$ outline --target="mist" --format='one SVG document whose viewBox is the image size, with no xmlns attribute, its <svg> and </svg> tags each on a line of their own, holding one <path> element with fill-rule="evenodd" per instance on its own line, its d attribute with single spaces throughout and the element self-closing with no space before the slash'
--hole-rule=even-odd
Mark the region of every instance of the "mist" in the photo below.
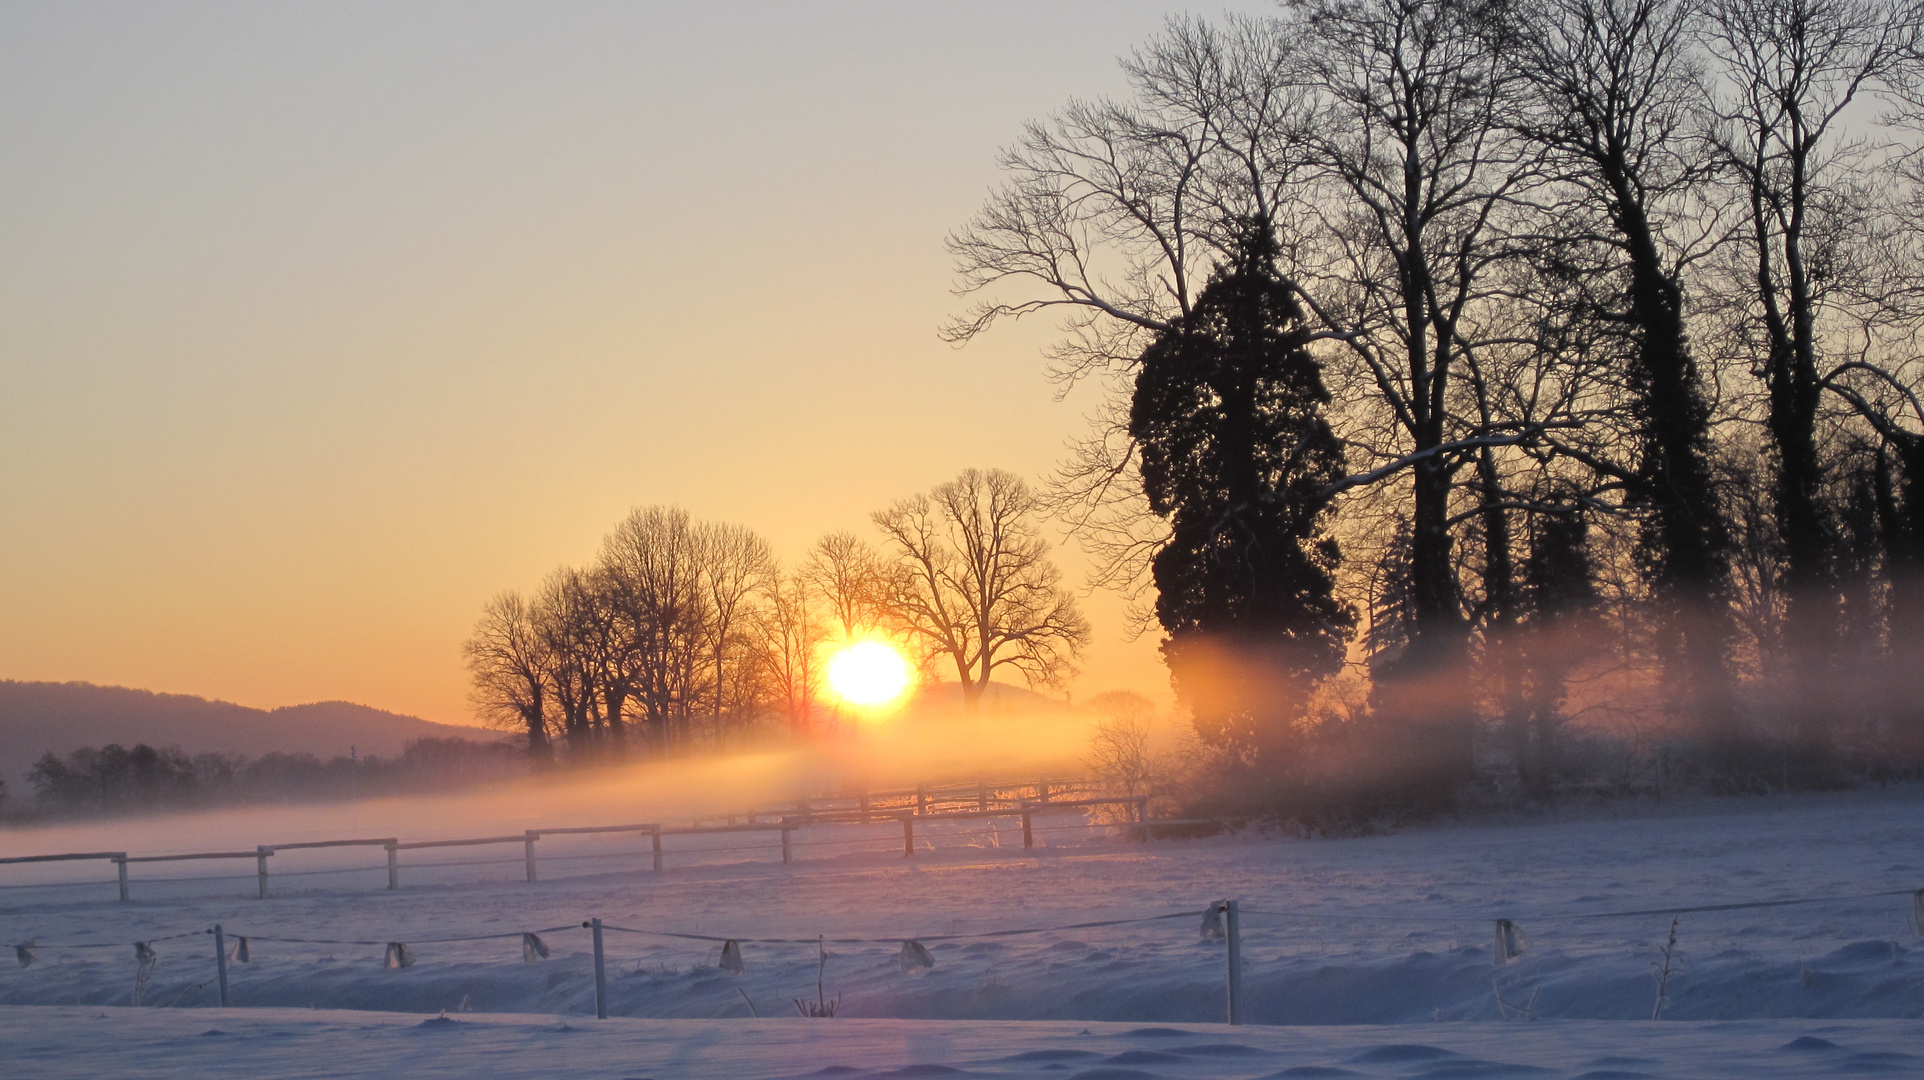
<svg viewBox="0 0 1924 1080">
<path fill-rule="evenodd" d="M 746 813 L 764 804 L 849 792 L 906 788 L 925 783 L 1080 777 L 1095 713 L 997 687 L 974 718 L 946 695 L 927 693 L 895 713 L 858 720 L 840 735 L 791 745 L 549 772 L 468 790 L 334 802 L 271 804 L 7 828 L 0 839 L 11 856 L 106 850 L 148 855 L 227 850 L 334 839 L 394 837 L 410 841 L 505 835 L 532 829 L 640 823 L 685 824 L 693 818 Z"/>
</svg>

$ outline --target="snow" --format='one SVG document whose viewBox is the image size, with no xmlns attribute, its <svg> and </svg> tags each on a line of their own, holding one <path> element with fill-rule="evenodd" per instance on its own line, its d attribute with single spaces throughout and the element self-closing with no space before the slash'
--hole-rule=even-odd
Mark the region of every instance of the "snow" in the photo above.
<svg viewBox="0 0 1924 1080">
<path fill-rule="evenodd" d="M 468 1078 L 484 1071 L 491 1080 L 564 1076 L 581 1080 L 759 1080 L 782 1077 L 847 1078 L 1016 1077 L 1098 1080 L 1347 1078 L 1632 1080 L 1648 1077 L 1742 1078 L 1924 1075 L 1919 1024 L 1895 1021 L 1682 1023 L 1554 1021 L 1529 1024 L 1426 1024 L 1389 1027 L 1262 1028 L 1219 1025 L 1152 1026 L 1110 1023 L 952 1021 L 939 1023 L 871 1019 L 676 1021 L 473 1015 L 428 1018 L 364 1012 L 279 1009 L 110 1012 L 70 1006 L 0 1009 L 0 1035 L 14 1076 L 50 1080 L 127 1076 L 156 1080 L 233 1076 L 297 1080 L 344 1077 Z"/>
<path fill-rule="evenodd" d="M 561 1059 L 578 1076 L 780 1076 L 845 1065 L 871 1074 L 937 1064 L 974 1075 L 1195 1076 L 1480 1075 L 1807 1075 L 1873 1072 L 1923 1074 L 1924 1035 L 1924 966 L 1908 893 L 1924 884 L 1924 788 L 1836 795 L 1616 807 L 1587 817 L 1422 829 L 1355 839 L 1306 841 L 1244 836 L 1139 844 L 1088 828 L 1052 828 L 1026 853 L 1013 822 L 918 827 L 919 855 L 904 860 L 896 825 L 797 831 L 794 865 L 781 865 L 775 833 L 672 838 L 666 869 L 650 871 L 645 840 L 622 836 L 543 841 L 542 882 L 525 884 L 519 845 L 403 853 L 459 866 L 405 866 L 401 891 L 386 892 L 378 847 L 277 855 L 273 899 L 253 900 L 252 863 L 136 865 L 133 903 L 115 903 L 110 867 L 65 864 L 57 873 L 88 884 L 0 890 L 0 938 L 40 946 L 34 967 L 0 970 L 6 1054 L 46 1076 L 288 1075 L 548 1075 Z M 1202 907 L 1227 896 L 1243 904 L 1245 1027 L 1216 1025 L 1224 1014 L 1224 945 L 1198 934 Z M 717 971 L 720 941 L 607 932 L 610 1022 L 595 1022 L 588 917 L 618 927 L 743 940 L 744 975 Z M 1847 896 L 1827 903 L 1683 914 L 1663 1020 L 1653 1024 L 1654 972 L 1672 917 L 1620 911 Z M 251 939 L 252 963 L 229 965 L 235 1011 L 214 1010 L 212 924 Z M 840 1009 L 835 1020 L 798 1020 L 793 999 L 817 997 L 817 935 L 829 938 L 822 985 Z M 131 1010 L 135 940 L 161 955 L 145 1001 L 173 1007 Z M 1492 966 L 1494 919 L 1514 918 L 1529 940 L 1515 964 Z M 207 846 L 235 850 L 299 837 L 253 835 L 238 817 Z M 552 958 L 524 964 L 519 932 L 542 929 Z M 404 971 L 380 966 L 387 941 L 408 942 L 418 962 Z M 901 942 L 924 940 L 936 967 L 903 971 Z M 1144 918 L 1122 925 L 970 938 L 1010 929 Z M 1196 1052 L 1211 1043 L 1249 1046 L 1248 1054 Z M 1142 1027 L 1179 1027 L 1195 1036 L 1146 1036 Z M 353 864 L 375 872 L 294 874 Z M 502 938 L 437 944 L 435 938 L 485 934 Z M 303 944 L 273 938 L 331 939 L 369 944 Z M 416 1026 L 445 1010 L 453 1026 Z"/>
</svg>

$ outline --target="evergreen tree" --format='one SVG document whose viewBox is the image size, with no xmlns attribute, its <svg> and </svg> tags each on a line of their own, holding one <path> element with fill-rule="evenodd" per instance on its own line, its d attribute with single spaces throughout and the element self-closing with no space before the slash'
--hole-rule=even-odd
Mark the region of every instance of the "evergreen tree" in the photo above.
<svg viewBox="0 0 1924 1080">
<path fill-rule="evenodd" d="M 1279 251 L 1267 220 L 1246 221 L 1230 260 L 1218 266 L 1187 317 L 1159 335 L 1140 358 L 1129 427 L 1140 448 L 1144 488 L 1152 511 L 1170 524 L 1170 539 L 1153 560 L 1157 616 L 1168 636 L 1163 648 L 1179 698 L 1192 709 L 1199 735 L 1250 758 L 1293 729 L 1316 682 L 1339 667 L 1355 615 L 1332 595 L 1339 550 L 1325 531 L 1330 502 L 1323 490 L 1344 475 L 1343 449 L 1324 416 L 1330 397 L 1308 348 L 1303 313 L 1275 264 Z"/>
</svg>

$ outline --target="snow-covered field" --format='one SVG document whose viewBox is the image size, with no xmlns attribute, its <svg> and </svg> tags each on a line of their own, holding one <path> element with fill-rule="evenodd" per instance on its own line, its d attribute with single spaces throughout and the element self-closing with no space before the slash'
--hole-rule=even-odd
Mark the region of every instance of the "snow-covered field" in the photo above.
<svg viewBox="0 0 1924 1080">
<path fill-rule="evenodd" d="M 1756 1080 L 1821 1076 L 1904 1076 L 1924 1072 L 1924 1047 L 1916 1022 L 1651 1022 L 1549 1021 L 1532 1024 L 1427 1024 L 1392 1027 L 1235 1028 L 1219 1025 L 1148 1026 L 1110 1023 L 867 1020 L 585 1021 L 577 1018 L 483 1015 L 435 1018 L 380 1013 L 278 1009 L 201 1011 L 194 1014 L 70 1007 L 0 1009 L 0 1040 L 9 1076 L 42 1080 L 260 1078 L 299 1080 L 350 1077 L 618 1080 L 722 1080 L 1028 1077 L 1034 1080 L 1278 1080 L 1381 1077 L 1403 1080 L 1717 1078 Z"/>
<path fill-rule="evenodd" d="M 1039 834 L 1046 847 L 1025 853 L 1011 823 L 918 831 L 928 848 L 904 860 L 898 830 L 881 825 L 861 844 L 845 828 L 797 834 L 794 865 L 783 866 L 771 836 L 723 837 L 652 872 L 641 855 L 544 863 L 540 884 L 522 883 L 518 847 L 419 853 L 469 865 L 405 870 L 403 890 L 386 893 L 382 873 L 296 875 L 293 860 L 276 867 L 274 899 L 256 901 L 250 875 L 165 884 L 135 874 L 135 901 L 114 903 L 109 869 L 89 869 L 94 885 L 0 890 L 0 937 L 37 946 L 34 966 L 0 971 L 0 1002 L 4 1008 L 5 1054 L 37 1076 L 178 1075 L 551 1075 L 608 1076 L 779 1076 L 846 1067 L 872 1075 L 938 1075 L 937 1065 L 983 1075 L 1171 1076 L 1522 1075 L 1526 1065 L 1588 1075 L 1787 1076 L 1838 1072 L 1924 1073 L 1924 966 L 1907 891 L 1924 887 L 1924 791 L 1914 787 L 1831 796 L 1641 806 L 1628 816 L 1421 829 L 1386 836 L 1311 842 L 1242 837 L 1135 844 L 1069 828 Z M 1243 902 L 1245 1019 L 1254 1025 L 1391 1025 L 1284 1030 L 1224 1027 L 1224 945 L 1199 935 L 1197 911 L 1220 897 Z M 676 1024 L 594 1020 L 588 917 L 619 928 L 742 939 L 745 973 L 720 972 L 717 941 L 609 931 L 608 998 L 615 1017 L 676 1018 Z M 1670 917 L 1622 911 L 1882 893 L 1894 895 L 1682 915 L 1662 1023 L 1649 1024 Z M 212 940 L 201 931 L 215 923 L 249 939 L 250 963 L 230 965 L 234 1011 L 179 1011 L 216 1004 Z M 1530 940 L 1520 960 L 1492 965 L 1493 919 L 1514 918 Z M 818 991 L 817 935 L 829 939 L 821 984 L 840 1010 L 835 1020 L 785 1019 Z M 135 991 L 134 941 L 149 941 L 158 957 L 144 1001 L 172 1008 L 125 1010 Z M 551 956 L 524 963 L 519 936 L 438 944 L 434 938 L 541 931 Z M 925 940 L 936 967 L 905 972 L 898 960 L 903 938 Z M 405 970 L 381 966 L 387 941 L 407 942 L 417 962 Z M 572 853 L 633 851 L 634 838 L 583 840 Z M 312 870 L 337 857 L 377 866 L 380 851 L 313 854 Z M 1111 920 L 1148 920 L 1007 936 L 968 936 Z M 310 1009 L 447 1013 L 452 1025 L 407 1017 Z M 233 875 L 252 863 L 176 867 Z M 218 841 L 242 847 L 245 819 Z"/>
</svg>

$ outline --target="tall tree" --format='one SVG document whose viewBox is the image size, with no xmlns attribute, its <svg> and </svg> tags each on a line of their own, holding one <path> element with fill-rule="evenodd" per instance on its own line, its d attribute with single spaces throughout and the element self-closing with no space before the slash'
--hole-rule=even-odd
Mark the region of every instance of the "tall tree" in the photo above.
<svg viewBox="0 0 1924 1080">
<path fill-rule="evenodd" d="M 777 574 L 770 581 L 767 603 L 756 609 L 753 616 L 757 626 L 757 641 L 761 654 L 760 669 L 765 672 L 778 708 L 791 733 L 802 737 L 819 734 L 817 719 L 823 679 L 823 652 L 830 635 L 816 603 L 817 593 L 809 578 L 801 573 Z"/>
<path fill-rule="evenodd" d="M 766 541 L 744 526 L 711 523 L 696 530 L 700 565 L 699 584 L 706 621 L 711 686 L 710 701 L 718 737 L 723 733 L 728 716 L 739 713 L 745 704 L 741 691 L 746 688 L 744 629 L 752 623 L 753 607 L 771 586 L 775 570 L 775 559 Z M 741 686 L 731 686 L 731 676 L 742 674 Z"/>
<path fill-rule="evenodd" d="M 1642 507 L 1641 540 L 1658 627 L 1655 651 L 1665 666 L 1675 715 L 1696 719 L 1715 740 L 1735 739 L 1739 726 L 1729 655 L 1732 632 L 1728 587 L 1729 532 L 1713 487 L 1711 413 L 1705 377 L 1690 347 L 1683 274 L 1711 251 L 1723 224 L 1704 196 L 1712 167 L 1705 136 L 1708 117 L 1705 74 L 1694 36 L 1696 5 L 1688 0 L 1532 0 L 1517 6 L 1506 29 L 1513 34 L 1515 63 L 1529 91 L 1514 121 L 1521 134 L 1547 148 L 1555 174 L 1573 196 L 1551 251 L 1578 284 L 1585 313 L 1604 331 L 1598 344 L 1622 355 L 1632 439 L 1627 455 L 1595 438 L 1565 448 L 1624 485 Z"/>
<path fill-rule="evenodd" d="M 598 730 L 603 697 L 598 675 L 600 667 L 594 656 L 594 634 L 604 617 L 595 610 L 604 598 L 580 570 L 565 567 L 547 577 L 535 602 L 535 625 L 543 647 L 553 659 L 548 668 L 546 700 L 557 719 L 551 725 L 558 727 L 566 740 L 570 761 L 578 764 L 596 757 L 603 741 Z"/>
<path fill-rule="evenodd" d="M 605 541 L 601 564 L 609 584 L 609 595 L 627 629 L 635 674 L 630 691 L 642 711 L 641 719 L 656 752 L 663 752 L 688 737 L 699 687 L 697 676 L 709 631 L 701 582 L 701 548 L 697 527 L 680 508 L 652 507 L 633 511 Z M 619 713 L 611 718 L 616 733 L 622 730 Z"/>
<path fill-rule="evenodd" d="M 1237 220 L 1254 215 L 1277 221 L 1298 210 L 1308 166 L 1291 152 L 1310 116 L 1313 92 L 1291 69 L 1291 30 L 1274 19 L 1233 15 L 1216 24 L 1195 18 L 1171 18 L 1163 32 L 1121 61 L 1130 94 L 1123 100 L 1074 101 L 1049 119 L 1029 124 L 999 162 L 1009 178 L 972 220 L 948 239 L 959 277 L 958 292 L 977 302 L 943 329 L 950 341 L 967 342 L 1002 321 L 1047 314 L 1061 315 L 1062 337 L 1048 350 L 1051 375 L 1066 382 L 1095 377 L 1107 392 L 1087 438 L 1077 441 L 1049 496 L 1097 562 L 1095 581 L 1137 598 L 1148 585 L 1148 558 L 1167 538 L 1163 523 L 1146 509 L 1128 417 L 1136 363 L 1145 348 L 1192 309 L 1198 286 L 1232 245 Z"/>
<path fill-rule="evenodd" d="M 1128 429 L 1141 448 L 1143 485 L 1151 510 L 1169 523 L 1169 538 L 1152 560 L 1157 616 L 1167 635 L 1163 650 L 1180 698 L 1191 707 L 1199 734 L 1248 754 L 1300 720 L 1313 684 L 1339 667 L 1355 616 L 1333 596 L 1338 549 L 1325 530 L 1331 499 L 1325 490 L 1344 475 L 1342 448 L 1323 413 L 1331 400 L 1306 343 L 1311 336 L 1292 289 L 1276 268 L 1279 251 L 1268 220 L 1247 220 L 1229 260 L 1219 267 L 1189 313 L 1157 338 L 1140 359 Z"/>
<path fill-rule="evenodd" d="M 929 657 L 952 665 L 968 709 L 975 710 L 993 675 L 1005 667 L 1020 672 L 1031 685 L 1052 685 L 1066 675 L 1088 639 L 1089 629 L 1072 595 L 1060 586 L 1061 574 L 1048 555 L 1050 546 L 1036 525 L 1041 507 L 1024 480 L 1004 471 L 967 469 L 954 480 L 872 515 L 891 547 L 883 611 L 921 641 Z"/>
<path fill-rule="evenodd" d="M 527 751 L 538 767 L 553 763 L 553 747 L 549 736 L 547 690 L 555 657 L 538 625 L 536 612 L 518 592 L 502 592 L 484 606 L 482 617 L 462 651 L 473 680 L 472 699 L 480 716 L 520 730 L 526 738 Z"/>
<path fill-rule="evenodd" d="M 1722 64 L 1717 149 L 1736 180 L 1736 196 L 1746 219 L 1744 255 L 1749 288 L 1743 298 L 1755 370 L 1762 379 L 1773 468 L 1773 511 L 1785 562 L 1786 620 L 1794 678 L 1792 710 L 1802 766 L 1819 770 L 1831 747 L 1831 719 L 1824 687 L 1832 676 L 1841 618 L 1833 529 L 1824 512 L 1825 465 L 1819 430 L 1824 364 L 1838 352 L 1836 317 L 1851 301 L 1852 259 L 1864 206 L 1856 172 L 1867 160 L 1868 147 L 1844 129 L 1855 102 L 1884 88 L 1917 41 L 1917 19 L 1911 7 L 1871 0 L 1709 0 L 1705 33 L 1708 46 Z"/>
<path fill-rule="evenodd" d="M 1306 295 L 1324 325 L 1351 328 L 1341 336 L 1379 400 L 1389 437 L 1370 447 L 1408 475 L 1409 575 L 1412 615 L 1404 648 L 1375 672 L 1379 712 L 1406 723 L 1410 795 L 1434 801 L 1473 772 L 1473 708 L 1466 619 L 1455 560 L 1457 472 L 1487 443 L 1505 439 L 1503 422 L 1486 422 L 1459 385 L 1481 341 L 1478 320 L 1496 292 L 1491 270 L 1514 255 L 1501 225 L 1540 174 L 1529 150 L 1506 136 L 1506 120 L 1515 106 L 1515 80 L 1501 36 L 1491 34 L 1493 5 L 1439 0 L 1302 0 L 1292 5 L 1302 79 L 1322 91 L 1323 103 L 1305 138 L 1305 152 L 1328 181 L 1319 257 Z"/>
<path fill-rule="evenodd" d="M 875 630 L 883 584 L 883 575 L 876 553 L 853 533 L 838 531 L 825 536 L 817 543 L 800 570 L 799 576 L 825 601 L 842 643 L 853 642 Z"/>
</svg>

